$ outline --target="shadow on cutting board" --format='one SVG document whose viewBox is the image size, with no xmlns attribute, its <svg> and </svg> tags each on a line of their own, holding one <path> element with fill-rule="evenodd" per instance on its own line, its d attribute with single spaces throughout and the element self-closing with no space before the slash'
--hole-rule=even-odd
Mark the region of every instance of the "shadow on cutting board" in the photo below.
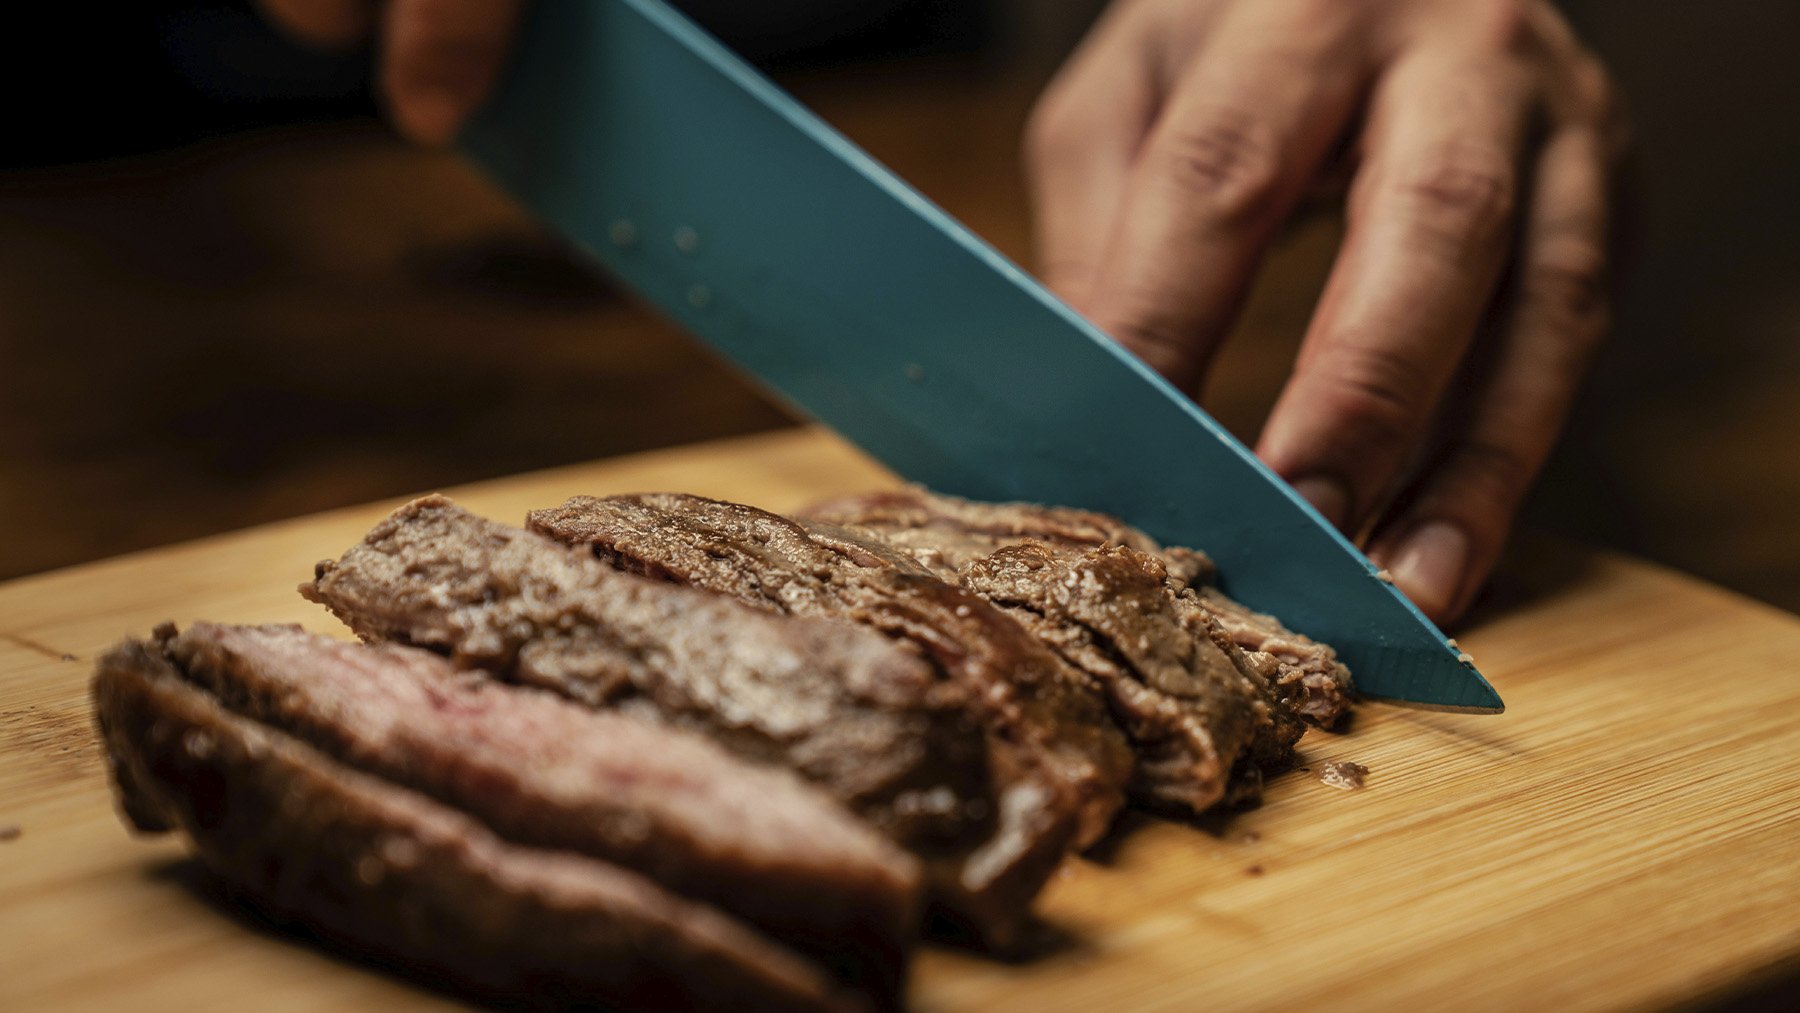
<svg viewBox="0 0 1800 1013">
<path fill-rule="evenodd" d="M 1593 552 L 1565 539 L 1533 532 L 1522 532 L 1512 539 L 1487 586 L 1472 605 L 1468 613 L 1452 630 L 1478 627 L 1505 617 L 1521 609 L 1537 605 L 1587 581 L 1596 571 L 1600 561 Z"/>
</svg>

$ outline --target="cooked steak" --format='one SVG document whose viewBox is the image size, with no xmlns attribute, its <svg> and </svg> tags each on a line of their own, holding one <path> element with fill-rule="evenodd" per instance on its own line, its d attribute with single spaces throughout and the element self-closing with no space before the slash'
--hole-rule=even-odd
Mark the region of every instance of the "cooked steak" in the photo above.
<svg viewBox="0 0 1800 1013">
<path fill-rule="evenodd" d="M 1139 804 L 1196 815 L 1229 796 L 1237 803 L 1255 797 L 1260 787 L 1259 772 L 1239 759 L 1252 757 L 1264 764 L 1283 761 L 1305 727 L 1278 709 L 1265 684 L 1213 622 L 1198 610 L 1181 608 L 1163 565 L 1155 556 L 1121 546 L 1059 551 L 1040 541 L 1028 541 L 971 561 L 961 571 L 962 584 L 1012 615 L 1060 655 L 1094 678 L 1105 690 L 1112 712 L 1139 755 L 1131 792 Z"/>
<path fill-rule="evenodd" d="M 978 596 L 945 582 L 881 542 L 860 539 L 849 533 L 809 530 L 790 520 L 753 507 L 681 494 L 649 494 L 606 498 L 576 497 L 559 507 L 531 513 L 527 525 L 562 542 L 589 548 L 597 557 L 629 571 L 722 593 L 770 612 L 854 619 L 913 646 L 968 692 L 971 705 L 989 731 L 991 750 L 1007 784 L 1033 780 L 1043 785 L 1047 805 L 1080 813 L 1079 846 L 1099 838 L 1120 806 L 1133 761 L 1129 747 L 1107 713 L 1095 687 L 1012 620 Z"/>
<path fill-rule="evenodd" d="M 1213 619 L 1238 647 L 1249 653 L 1271 659 L 1276 663 L 1265 667 L 1268 685 L 1281 705 L 1313 726 L 1334 728 L 1351 712 L 1354 696 L 1351 673 L 1337 658 L 1335 649 L 1287 629 L 1276 617 L 1251 610 L 1211 586 L 1187 588 L 1181 599 Z"/>
<path fill-rule="evenodd" d="M 439 656 L 406 647 L 349 645 L 291 627 L 234 627 L 201 623 L 180 634 L 162 631 L 159 647 L 181 673 L 243 715 L 293 734 L 341 761 L 463 810 L 512 843 L 580 852 L 630 868 L 685 896 L 712 903 L 825 964 L 842 979 L 879 998 L 897 992 L 916 922 L 918 871 L 915 861 L 827 796 L 784 769 L 748 764 L 697 735 L 587 708 L 543 692 L 510 687 L 458 670 Z"/>
<path fill-rule="evenodd" d="M 1176 547 L 1164 548 L 1142 532 L 1107 514 L 1021 502 L 989 503 L 936 494 L 917 486 L 847 496 L 815 504 L 797 515 L 800 519 L 873 532 L 910 554 L 940 575 L 954 575 L 969 563 L 999 549 L 1032 539 L 1062 550 L 1082 551 L 1108 546 L 1122 546 L 1159 557 L 1171 578 L 1179 587 L 1209 583 L 1216 572 L 1212 561 L 1200 551 Z"/>
<path fill-rule="evenodd" d="M 1254 664 L 1268 672 L 1269 686 L 1282 707 L 1311 724 L 1330 728 L 1349 712 L 1352 699 L 1350 675 L 1331 648 L 1288 630 L 1277 618 L 1245 608 L 1211 585 L 1217 573 L 1207 556 L 1192 549 L 1160 546 L 1145 534 L 1110 516 L 1080 510 L 1021 503 L 979 503 L 911 487 L 837 499 L 816 505 L 803 513 L 802 518 L 874 535 L 901 549 L 948 580 L 973 562 L 1001 548 L 1032 539 L 1059 551 L 1079 553 L 1107 545 L 1124 546 L 1159 558 L 1167 568 L 1172 589 L 1191 593 L 1192 603 L 1213 619 L 1242 650 L 1272 655 L 1278 665 Z"/>
<path fill-rule="evenodd" d="M 991 945 L 1006 946 L 1074 834 L 1073 806 L 1054 806 L 1056 786 L 984 736 L 968 715 L 968 692 L 907 649 L 849 622 L 764 614 L 723 597 L 618 573 L 579 550 L 473 516 L 442 497 L 427 497 L 397 511 L 336 562 L 323 562 L 303 594 L 326 605 L 366 639 L 395 639 L 444 651 L 458 661 L 598 705 L 611 706 L 704 730 L 735 753 L 790 764 L 924 859 L 935 900 Z"/>
<path fill-rule="evenodd" d="M 205 862 L 245 897 L 278 919 L 295 921 L 356 953 L 413 968 L 505 1005 L 593 1003 L 638 1008 L 844 1009 L 859 1006 L 812 965 L 709 906 L 681 898 L 634 873 L 593 857 L 508 843 L 471 817 L 411 790 L 354 769 L 287 734 L 229 710 L 215 697 L 186 681 L 158 648 L 130 641 L 101 660 L 94 684 L 97 717 L 127 814 L 144 831 L 184 830 Z"/>
</svg>

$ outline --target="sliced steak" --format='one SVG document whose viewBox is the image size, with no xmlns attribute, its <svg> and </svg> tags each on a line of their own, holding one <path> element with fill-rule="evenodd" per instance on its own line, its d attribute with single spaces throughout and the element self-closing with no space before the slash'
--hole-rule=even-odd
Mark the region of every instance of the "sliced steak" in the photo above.
<svg viewBox="0 0 1800 1013">
<path fill-rule="evenodd" d="M 1349 712 L 1354 697 L 1350 676 L 1333 649 L 1287 629 L 1277 618 L 1247 609 L 1212 586 L 1217 573 L 1208 557 L 1193 549 L 1161 546 L 1142 532 L 1108 515 L 1073 509 L 1022 503 L 982 503 L 932 493 L 918 486 L 841 498 L 815 505 L 801 515 L 808 520 L 854 529 L 888 541 L 947 579 L 993 551 L 1031 539 L 1057 550 L 1078 553 L 1109 545 L 1124 546 L 1159 558 L 1167 568 L 1172 589 L 1191 592 L 1200 608 L 1244 651 L 1269 653 L 1278 665 L 1255 664 L 1269 673 L 1269 687 L 1282 707 L 1312 725 L 1331 728 Z"/>
<path fill-rule="evenodd" d="M 398 510 L 337 561 L 322 563 L 302 594 L 324 604 L 365 638 L 397 640 L 443 650 L 459 662 L 585 701 L 703 730 L 740 755 L 787 764 L 834 795 L 924 860 L 935 901 L 991 946 L 1007 946 L 1075 833 L 1072 810 L 1054 806 L 1053 785 L 1009 766 L 1013 754 L 993 747 L 969 713 L 968 692 L 909 650 L 850 622 L 765 614 L 720 596 L 618 573 L 582 550 L 476 517 L 441 497 L 427 497 Z"/>
<path fill-rule="evenodd" d="M 976 559 L 1030 539 L 1058 548 L 1079 551 L 1109 546 L 1122 546 L 1159 557 L 1178 586 L 1210 583 L 1216 571 L 1211 560 L 1199 551 L 1178 547 L 1164 548 L 1139 530 L 1110 515 L 1076 509 L 1018 502 L 990 503 L 937 494 L 917 486 L 847 496 L 815 504 L 797 515 L 802 519 L 870 531 L 908 552 L 935 572 L 951 576 Z"/>
<path fill-rule="evenodd" d="M 1042 542 L 1027 541 L 973 560 L 961 572 L 962 584 L 1012 615 L 1047 645 L 1103 685 L 1113 714 L 1139 755 L 1131 793 L 1139 804 L 1196 815 L 1226 798 L 1247 802 L 1260 792 L 1260 773 L 1245 758 L 1264 764 L 1284 762 L 1305 726 L 1280 712 L 1258 674 L 1248 666 L 1242 654 L 1204 613 L 1181 606 L 1169 585 L 1166 570 L 1156 557 L 1120 545 L 1080 551 L 1054 549 Z"/>
<path fill-rule="evenodd" d="M 1276 662 L 1265 667 L 1268 683 L 1280 705 L 1315 727 L 1333 728 L 1351 713 L 1355 695 L 1350 672 L 1331 647 L 1289 630 L 1274 616 L 1250 610 L 1214 587 L 1201 586 L 1185 589 L 1182 598 L 1214 620 L 1233 642 L 1247 653 L 1259 654 Z"/>
<path fill-rule="evenodd" d="M 598 859 L 507 843 L 472 818 L 412 791 L 343 765 L 293 737 L 233 712 L 190 682 L 152 645 L 131 641 L 102 659 L 93 685 L 96 713 L 126 813 L 145 831 L 183 830 L 208 866 L 272 917 L 297 922 L 353 952 L 428 974 L 489 1000 L 514 1005 L 602 1004 L 617 1007 L 707 1009 L 744 1007 L 822 1010 L 856 1007 L 822 971 L 711 907 L 672 894 L 646 878 Z"/>
<path fill-rule="evenodd" d="M 1041 821 L 1070 808 L 1079 815 L 1078 847 L 1101 836 L 1120 806 L 1133 763 L 1129 747 L 1108 714 L 1094 686 L 1011 619 L 978 596 L 942 580 L 884 544 L 840 531 L 810 530 L 786 518 L 753 507 L 681 494 L 647 494 L 606 498 L 576 497 L 557 508 L 532 512 L 527 525 L 566 544 L 589 548 L 597 557 L 623 569 L 725 594 L 758 608 L 790 615 L 849 618 L 910 644 L 969 694 L 971 706 L 989 731 L 990 750 L 1005 784 L 1041 784 Z"/>
<path fill-rule="evenodd" d="M 916 862 L 833 800 L 784 769 L 749 764 L 694 734 L 584 707 L 540 691 L 510 687 L 457 669 L 437 655 L 405 647 L 349 645 L 291 627 L 235 627 L 201 623 L 180 634 L 162 631 L 160 647 L 181 673 L 248 718 L 285 730 L 341 761 L 469 813 L 512 843 L 579 852 L 625 866 L 682 895 L 714 904 L 823 963 L 841 979 L 878 998 L 897 993 L 916 922 L 920 882 Z"/>
</svg>

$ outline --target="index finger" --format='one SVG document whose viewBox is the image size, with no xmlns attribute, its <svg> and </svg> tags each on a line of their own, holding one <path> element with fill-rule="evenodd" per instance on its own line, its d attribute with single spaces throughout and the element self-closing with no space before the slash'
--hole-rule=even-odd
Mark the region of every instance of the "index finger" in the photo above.
<svg viewBox="0 0 1800 1013">
<path fill-rule="evenodd" d="M 431 144 L 448 143 L 493 87 L 508 55 L 525 0 L 391 0 L 385 14 L 382 84 L 394 118 L 401 130 L 413 140 Z"/>
<path fill-rule="evenodd" d="M 1095 323 L 1181 387 L 1195 384 L 1239 304 L 1262 251 L 1352 114 L 1370 69 L 1356 33 L 1353 4 L 1312 5 L 1312 18 L 1296 25 L 1285 5 L 1238 5 L 1218 27 L 1164 110 L 1132 174 L 1129 191 L 1084 306 Z"/>
</svg>

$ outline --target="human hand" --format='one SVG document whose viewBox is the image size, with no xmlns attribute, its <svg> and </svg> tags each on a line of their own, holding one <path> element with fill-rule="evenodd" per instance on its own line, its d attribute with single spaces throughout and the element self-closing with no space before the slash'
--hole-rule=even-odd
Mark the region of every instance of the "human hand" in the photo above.
<svg viewBox="0 0 1800 1013">
<path fill-rule="evenodd" d="M 266 16 L 300 40 L 320 46 L 339 47 L 355 44 L 374 31 L 380 41 L 380 74 L 377 94 L 400 132 L 411 140 L 435 146 L 448 143 L 495 85 L 510 52 L 525 0 L 256 0 Z"/>
<path fill-rule="evenodd" d="M 1520 503 L 1552 447 L 1609 321 L 1607 282 L 1612 175 L 1627 133 L 1608 75 L 1546 0 L 1118 0 L 1041 98 L 1028 129 L 1026 150 L 1046 282 L 1111 335 L 1185 390 L 1198 385 L 1272 236 L 1314 185 L 1347 159 L 1351 173 L 1345 238 L 1295 364 L 1257 445 L 1258 454 L 1344 532 L 1370 532 L 1366 551 L 1429 616 L 1448 622 L 1465 609 L 1496 561 Z"/>
</svg>

